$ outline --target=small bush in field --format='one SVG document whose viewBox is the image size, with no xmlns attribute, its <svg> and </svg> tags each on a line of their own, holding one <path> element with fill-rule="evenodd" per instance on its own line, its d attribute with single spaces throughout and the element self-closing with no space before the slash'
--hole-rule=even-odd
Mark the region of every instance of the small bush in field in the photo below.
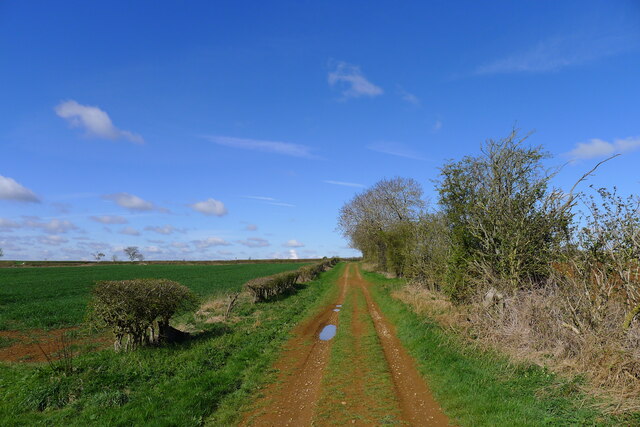
<svg viewBox="0 0 640 427">
<path fill-rule="evenodd" d="M 194 307 L 196 298 L 190 289 L 176 282 L 164 279 L 136 279 L 132 280 L 98 282 L 93 290 L 90 305 L 90 318 L 97 324 L 111 329 L 115 335 L 114 349 L 128 351 L 149 343 L 163 341 L 169 329 L 170 318 L 179 310 Z"/>
</svg>

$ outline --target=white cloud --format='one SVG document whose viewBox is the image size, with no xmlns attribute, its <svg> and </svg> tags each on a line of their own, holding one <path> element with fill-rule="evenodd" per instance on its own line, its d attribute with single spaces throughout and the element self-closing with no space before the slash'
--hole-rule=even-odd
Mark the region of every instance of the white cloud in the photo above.
<svg viewBox="0 0 640 427">
<path fill-rule="evenodd" d="M 206 139 L 219 145 L 235 148 L 272 153 L 303 158 L 315 158 L 311 151 L 311 147 L 303 145 L 291 143 L 275 141 L 263 140 L 249 139 L 221 136 L 205 136 Z"/>
<path fill-rule="evenodd" d="M 299 257 L 295 249 L 290 249 L 289 252 L 289 259 L 295 260 L 299 259 Z"/>
<path fill-rule="evenodd" d="M 253 224 L 248 224 L 245 228 L 245 230 L 250 231 L 257 231 L 258 228 L 257 225 Z"/>
<path fill-rule="evenodd" d="M 223 202 L 216 200 L 210 197 L 209 199 L 189 205 L 192 209 L 199 212 L 209 216 L 216 216 L 220 217 L 226 215 L 228 212 Z"/>
<path fill-rule="evenodd" d="M 228 246 L 232 244 L 221 238 L 217 237 L 210 237 L 203 240 L 196 240 L 192 242 L 198 249 L 206 249 L 210 247 L 217 246 Z"/>
<path fill-rule="evenodd" d="M 48 222 L 41 222 L 35 217 L 28 217 L 25 221 L 24 225 L 28 227 L 39 228 L 43 229 L 45 232 L 55 234 L 61 233 L 65 233 L 72 230 L 77 230 L 78 228 L 76 225 L 66 220 L 52 219 Z"/>
<path fill-rule="evenodd" d="M 43 244 L 52 245 L 59 245 L 63 243 L 67 243 L 68 241 L 69 240 L 61 236 L 54 235 L 52 236 L 40 236 L 38 237 L 38 241 Z"/>
<path fill-rule="evenodd" d="M 353 187 L 361 188 L 366 187 L 362 184 L 339 181 L 329 180 L 325 180 L 322 182 L 329 184 L 342 186 Z"/>
<path fill-rule="evenodd" d="M 121 216 L 113 215 L 103 215 L 101 216 L 94 216 L 88 217 L 92 220 L 99 223 L 106 224 L 124 224 L 129 223 L 127 219 Z"/>
<path fill-rule="evenodd" d="M 382 153 L 400 157 L 408 158 L 416 160 L 424 160 L 424 157 L 420 154 L 409 148 L 405 145 L 400 143 L 392 142 L 379 142 L 371 144 L 367 148 L 370 150 Z"/>
<path fill-rule="evenodd" d="M 438 119 L 437 119 L 432 127 L 432 131 L 435 132 L 437 132 L 442 128 L 443 124 L 442 120 Z"/>
<path fill-rule="evenodd" d="M 57 115 L 66 120 L 73 127 L 79 127 L 84 129 L 88 137 L 94 137 L 114 140 L 119 139 L 125 139 L 140 144 L 144 143 L 144 139 L 139 135 L 125 130 L 121 130 L 114 126 L 110 118 L 106 112 L 97 107 L 82 105 L 73 100 L 69 100 L 61 103 L 54 108 Z"/>
<path fill-rule="evenodd" d="M 331 87 L 337 85 L 342 88 L 342 93 L 345 99 L 362 97 L 363 96 L 374 97 L 382 94 L 384 90 L 367 80 L 358 67 L 341 61 L 335 64 L 335 69 L 328 74 L 328 82 Z"/>
<path fill-rule="evenodd" d="M 0 175 L 0 199 L 24 202 L 34 202 L 39 203 L 40 199 L 30 190 L 26 188 L 11 178 Z"/>
<path fill-rule="evenodd" d="M 0 229 L 4 229 L 5 230 L 19 228 L 21 227 L 21 225 L 14 221 L 3 218 L 0 217 Z"/>
<path fill-rule="evenodd" d="M 295 248 L 302 247 L 306 246 L 304 244 L 294 239 L 290 239 L 292 240 L 288 240 L 285 244 L 284 242 L 283 246 L 288 247 Z"/>
<path fill-rule="evenodd" d="M 621 153 L 628 152 L 640 149 L 640 137 L 629 137 L 622 139 L 616 139 L 612 142 L 608 142 L 600 139 L 592 139 L 586 143 L 577 143 L 575 148 L 567 154 L 570 157 L 576 159 L 586 159 L 609 156 L 615 153 Z"/>
<path fill-rule="evenodd" d="M 158 233 L 158 234 L 167 235 L 173 234 L 175 232 L 180 232 L 184 231 L 176 228 L 171 225 L 165 225 L 163 226 L 149 226 L 145 227 L 146 232 L 147 231 L 152 231 Z"/>
<path fill-rule="evenodd" d="M 239 244 L 249 247 L 253 248 L 270 246 L 270 244 L 267 240 L 262 238 L 253 237 L 245 240 L 238 241 Z"/>
<path fill-rule="evenodd" d="M 144 200 L 137 196 L 127 193 L 116 193 L 102 196 L 103 199 L 113 201 L 120 206 L 130 210 L 139 211 L 150 211 L 158 208 L 152 203 Z"/>
<path fill-rule="evenodd" d="M 122 229 L 118 232 L 121 234 L 133 236 L 139 236 L 140 234 L 141 233 L 137 230 L 131 227 L 126 227 Z"/>
<path fill-rule="evenodd" d="M 636 43 L 625 34 L 610 34 L 606 35 L 598 35 L 559 37 L 548 39 L 522 53 L 519 53 L 476 67 L 475 74 L 492 74 L 526 72 L 532 73 L 551 72 L 570 66 L 579 65 L 605 57 L 617 54 L 632 48 Z"/>
</svg>

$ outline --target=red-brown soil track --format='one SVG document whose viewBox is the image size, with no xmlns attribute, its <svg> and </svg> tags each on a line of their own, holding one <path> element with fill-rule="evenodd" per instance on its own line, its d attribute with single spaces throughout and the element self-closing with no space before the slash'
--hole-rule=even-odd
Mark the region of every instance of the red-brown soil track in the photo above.
<svg viewBox="0 0 640 427">
<path fill-rule="evenodd" d="M 339 295 L 336 301 L 326 306 L 314 317 L 297 328 L 275 367 L 278 371 L 278 380 L 273 384 L 267 386 L 251 412 L 244 419 L 240 425 L 253 426 L 305 426 L 312 425 L 313 416 L 321 393 L 322 378 L 329 360 L 332 341 L 320 341 L 317 336 L 324 326 L 328 324 L 338 325 L 338 313 L 334 312 L 335 304 L 342 304 L 346 293 L 349 288 L 364 295 L 368 312 L 372 319 L 392 377 L 394 392 L 401 410 L 403 424 L 415 426 L 446 426 L 450 424 L 448 419 L 432 396 L 413 359 L 400 342 L 393 327 L 383 315 L 373 298 L 369 290 L 370 283 L 363 279 L 357 265 L 349 264 L 338 283 Z M 362 328 L 357 320 L 351 329 L 354 334 L 362 333 Z M 361 390 L 353 390 L 353 399 L 361 394 Z M 361 389 L 361 380 L 354 382 L 356 388 Z"/>
</svg>

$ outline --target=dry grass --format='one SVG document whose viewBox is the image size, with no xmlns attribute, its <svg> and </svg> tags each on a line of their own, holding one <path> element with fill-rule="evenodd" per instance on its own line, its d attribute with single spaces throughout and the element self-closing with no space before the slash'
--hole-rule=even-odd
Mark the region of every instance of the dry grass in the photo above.
<svg viewBox="0 0 640 427">
<path fill-rule="evenodd" d="M 503 308 L 499 305 L 485 307 L 480 298 L 472 304 L 455 306 L 441 293 L 427 289 L 417 284 L 410 284 L 393 293 L 395 297 L 410 305 L 418 313 L 432 318 L 445 328 L 454 329 L 476 345 L 496 349 L 515 360 L 530 362 L 547 367 L 560 374 L 572 375 L 585 375 L 588 381 L 582 386 L 585 392 L 597 397 L 602 410 L 611 413 L 628 413 L 640 410 L 640 327 L 637 320 L 626 334 L 620 327 L 624 316 L 622 308 L 611 304 L 606 320 L 594 330 L 578 331 L 567 320 L 567 315 L 562 296 L 552 287 L 530 291 L 520 291 L 505 298 Z"/>
</svg>

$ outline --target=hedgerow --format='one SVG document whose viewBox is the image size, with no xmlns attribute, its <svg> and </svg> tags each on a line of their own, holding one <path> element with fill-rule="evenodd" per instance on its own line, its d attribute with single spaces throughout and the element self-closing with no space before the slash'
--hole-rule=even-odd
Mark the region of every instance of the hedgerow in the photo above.
<svg viewBox="0 0 640 427">
<path fill-rule="evenodd" d="M 245 283 L 244 288 L 253 298 L 253 302 L 258 302 L 265 301 L 289 291 L 295 288 L 296 283 L 304 283 L 315 279 L 321 273 L 333 267 L 339 262 L 339 258 L 325 258 L 318 263 L 310 265 L 304 266 L 297 270 L 292 272 L 285 272 L 276 274 L 269 276 L 253 279 Z"/>
</svg>

